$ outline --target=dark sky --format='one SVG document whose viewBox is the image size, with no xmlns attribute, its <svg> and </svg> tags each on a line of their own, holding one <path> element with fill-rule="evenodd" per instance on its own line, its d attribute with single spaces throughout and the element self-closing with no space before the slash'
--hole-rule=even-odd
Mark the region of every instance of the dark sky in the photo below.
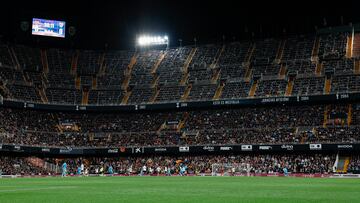
<svg viewBox="0 0 360 203">
<path fill-rule="evenodd" d="M 221 42 L 223 35 L 227 41 L 249 39 L 253 32 L 256 37 L 277 37 L 282 35 L 284 27 L 288 34 L 301 33 L 315 33 L 314 26 L 323 27 L 325 17 L 327 26 L 332 26 L 360 22 L 360 16 L 357 11 L 360 6 L 356 1 L 344 1 L 344 3 L 329 4 L 330 0 L 326 1 L 300 1 L 292 0 L 279 2 L 252 0 L 246 1 L 240 0 L 236 1 L 224 0 L 211 1 L 169 0 L 165 1 L 155 0 L 126 0 L 117 2 L 104 0 L 92 1 L 32 1 L 28 3 L 14 1 L 2 8 L 1 17 L 1 28 L 0 32 L 4 41 L 8 41 L 43 46 L 67 47 L 101 49 L 106 44 L 113 49 L 125 49 L 134 47 L 136 34 L 143 33 L 168 34 L 171 40 L 172 47 L 178 45 L 178 39 L 183 39 L 183 44 L 192 44 L 195 36 L 200 44 L 212 42 Z M 75 37 L 69 37 L 65 39 L 31 36 L 30 29 L 26 32 L 22 31 L 20 27 L 21 22 L 26 21 L 30 23 L 32 17 L 62 20 L 66 20 L 67 26 L 75 26 L 77 31 Z"/>
</svg>

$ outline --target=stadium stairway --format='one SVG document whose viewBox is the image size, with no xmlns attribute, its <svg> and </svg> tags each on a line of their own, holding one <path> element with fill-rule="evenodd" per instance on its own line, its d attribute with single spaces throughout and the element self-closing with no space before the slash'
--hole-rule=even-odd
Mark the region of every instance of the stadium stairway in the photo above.
<svg viewBox="0 0 360 203">
<path fill-rule="evenodd" d="M 251 98 L 253 98 L 255 94 L 257 87 L 258 82 L 256 79 L 255 82 L 254 80 L 250 89 L 248 97 Z"/>
<path fill-rule="evenodd" d="M 329 94 L 331 90 L 331 76 L 327 76 L 325 81 L 324 90 L 324 94 Z"/>
<path fill-rule="evenodd" d="M 345 56 L 347 57 L 345 58 L 350 58 L 352 57 L 353 45 L 353 35 L 348 35 L 350 36 L 347 36 L 346 53 Z"/>
<path fill-rule="evenodd" d="M 159 76 L 154 73 L 153 75 L 153 79 L 151 83 L 151 87 L 154 88 L 157 86 L 160 79 L 160 76 Z"/>
<path fill-rule="evenodd" d="M 161 126 L 157 129 L 156 133 L 157 135 L 161 134 L 161 131 L 168 128 L 167 127 L 166 122 L 165 121 L 164 123 L 160 125 Z"/>
<path fill-rule="evenodd" d="M 316 137 L 318 134 L 317 128 L 313 127 L 312 128 L 312 132 Z"/>
<path fill-rule="evenodd" d="M 98 77 L 94 76 L 92 78 L 92 89 L 97 89 L 97 78 Z"/>
<path fill-rule="evenodd" d="M 127 90 L 130 82 L 131 76 L 131 74 L 127 74 L 126 73 L 125 78 L 121 86 L 122 91 L 123 90 Z"/>
<path fill-rule="evenodd" d="M 26 72 L 25 71 L 21 71 L 23 78 L 24 81 L 26 85 L 31 86 L 32 86 L 32 82 L 30 78 Z"/>
<path fill-rule="evenodd" d="M 41 60 L 43 68 L 43 72 L 46 74 L 48 74 L 49 71 L 48 62 L 46 49 L 42 49 L 40 52 L 41 56 Z"/>
<path fill-rule="evenodd" d="M 217 68 L 216 67 L 221 56 L 224 51 L 226 46 L 225 47 L 225 43 L 220 50 L 218 50 L 216 55 L 211 65 L 210 66 L 211 69 Z"/>
<path fill-rule="evenodd" d="M 157 135 L 161 134 L 161 130 L 162 131 L 169 128 L 168 123 L 167 125 L 168 118 L 169 120 L 170 115 L 167 115 L 165 120 L 163 124 L 161 124 L 159 128 L 156 130 L 156 134 L 159 134 Z"/>
<path fill-rule="evenodd" d="M 352 122 L 352 104 L 349 104 L 348 107 L 347 121 L 347 125 L 350 126 Z"/>
<path fill-rule="evenodd" d="M 308 138 L 306 133 L 302 133 L 301 136 L 301 138 L 300 143 L 303 144 L 305 143 Z"/>
<path fill-rule="evenodd" d="M 129 98 L 131 94 L 131 91 L 127 91 L 129 92 L 126 92 L 121 102 L 121 104 L 126 105 L 128 102 Z"/>
<path fill-rule="evenodd" d="M 356 59 L 354 63 L 355 63 L 354 66 L 354 74 L 360 74 L 360 60 Z"/>
<path fill-rule="evenodd" d="M 186 122 L 189 117 L 189 113 L 187 112 L 186 111 L 183 115 L 183 118 L 179 123 L 176 130 L 178 132 L 180 132 L 183 127 L 185 126 Z"/>
<path fill-rule="evenodd" d="M 350 157 L 348 156 L 337 156 L 337 158 L 336 163 L 337 161 L 336 168 L 336 172 L 341 173 L 346 173 L 348 169 L 348 166 L 350 162 Z"/>
<path fill-rule="evenodd" d="M 58 121 L 58 122 L 55 127 L 57 127 L 55 128 L 59 131 L 57 132 L 63 133 L 63 129 L 61 123 L 60 125 L 60 120 L 58 114 L 54 113 L 51 113 L 51 116 L 53 120 Z"/>
<path fill-rule="evenodd" d="M 128 69 L 131 70 L 132 70 L 133 66 L 135 65 L 137 61 L 138 53 L 135 53 L 132 57 L 128 66 Z"/>
<path fill-rule="evenodd" d="M 89 91 L 91 91 L 87 88 L 82 88 L 82 100 L 81 104 L 83 105 L 87 105 L 88 104 L 89 96 Z"/>
<path fill-rule="evenodd" d="M 106 52 L 102 53 L 99 60 L 100 66 L 99 70 L 98 75 L 104 75 L 106 71 L 106 65 L 104 64 L 105 58 L 105 53 Z"/>
<path fill-rule="evenodd" d="M 210 66 L 211 69 L 215 69 L 217 67 L 219 60 L 220 59 L 223 52 L 224 52 L 226 45 L 225 47 L 225 43 L 220 50 L 219 49 L 214 59 L 212 64 Z M 211 83 L 214 84 L 216 84 L 219 78 L 220 78 L 221 70 L 222 69 L 218 69 L 214 74 L 211 79 Z"/>
<path fill-rule="evenodd" d="M 184 92 L 184 93 L 181 98 L 180 100 L 182 101 L 186 101 L 189 95 L 192 88 L 192 84 L 189 84 Z"/>
<path fill-rule="evenodd" d="M 319 63 L 316 63 L 316 66 L 315 73 L 317 76 L 321 76 L 323 67 L 323 64 L 321 62 L 317 62 Z"/>
<path fill-rule="evenodd" d="M 79 55 L 79 51 L 76 51 L 72 58 L 71 63 L 71 73 L 72 75 L 76 75 L 77 70 L 77 66 Z"/>
<path fill-rule="evenodd" d="M 318 55 L 320 44 L 320 37 L 317 36 L 315 40 L 314 45 L 312 50 L 311 61 L 314 62 L 318 62 Z"/>
<path fill-rule="evenodd" d="M 256 48 L 256 44 L 254 43 L 253 42 L 252 46 L 249 47 L 247 54 L 245 58 L 244 62 L 250 64 L 251 60 L 251 59 Z"/>
<path fill-rule="evenodd" d="M 183 74 L 180 82 L 180 85 L 186 85 L 187 82 L 189 77 L 189 73 L 187 72 Z"/>
<path fill-rule="evenodd" d="M 350 55 L 354 58 L 356 58 L 360 57 L 360 33 L 355 33 L 357 34 L 354 34 L 353 40 L 352 51 L 352 55 Z"/>
<path fill-rule="evenodd" d="M 196 140 L 196 137 L 198 137 L 200 133 L 198 132 L 200 131 L 184 131 L 183 133 L 182 131 L 180 138 L 179 136 L 179 141 L 180 143 L 188 145 L 192 143 L 188 141 Z"/>
<path fill-rule="evenodd" d="M 311 131 L 316 137 L 316 132 L 315 128 L 307 126 L 300 126 L 302 127 L 297 127 L 294 133 L 295 135 L 300 137 L 300 143 L 303 144 L 307 142 L 308 138 L 308 134 L 310 134 L 307 132 Z"/>
<path fill-rule="evenodd" d="M 0 90 L 2 90 L 4 94 L 5 95 L 1 95 L 5 98 L 13 98 L 13 96 L 9 90 L 6 86 L 7 85 L 3 84 L 1 85 L 0 83 Z"/>
<path fill-rule="evenodd" d="M 279 78 L 281 79 L 285 79 L 287 71 L 286 65 L 285 64 L 281 64 L 279 74 Z"/>
<path fill-rule="evenodd" d="M 151 70 L 151 73 L 154 74 L 155 74 L 158 68 L 162 61 L 165 57 L 167 53 L 167 51 L 163 52 L 165 53 L 161 53 L 158 59 L 154 65 L 153 66 Z"/>
<path fill-rule="evenodd" d="M 127 91 L 130 81 L 131 77 L 132 70 L 137 61 L 138 53 L 135 53 L 132 57 L 125 73 L 125 78 L 121 86 L 121 89 Z"/>
<path fill-rule="evenodd" d="M 297 134 L 301 131 L 300 130 L 298 126 L 297 128 L 296 126 L 295 131 L 294 133 Z"/>
<path fill-rule="evenodd" d="M 331 107 L 330 105 L 326 105 L 324 112 L 323 127 L 326 128 L 328 119 L 328 115 Z"/>
<path fill-rule="evenodd" d="M 172 131 L 180 132 L 183 127 L 185 126 L 186 120 L 187 120 L 189 116 L 188 112 L 184 112 L 182 115 L 181 121 L 180 119 L 177 124 L 167 122 L 171 120 L 170 117 L 171 117 L 169 114 L 163 124 L 160 126 L 156 132 L 158 133 L 156 134 L 161 134 L 161 131 L 165 130 Z"/>
<path fill-rule="evenodd" d="M 197 48 L 192 48 L 192 49 L 185 62 L 183 68 L 183 72 L 187 74 L 188 72 L 188 68 L 194 56 L 197 51 Z"/>
<path fill-rule="evenodd" d="M 59 125 L 61 124 L 57 124 L 56 127 L 60 133 L 63 133 L 63 130 L 61 126 Z"/>
<path fill-rule="evenodd" d="M 250 64 L 243 64 L 247 67 L 246 68 L 244 79 L 246 82 L 250 82 L 251 80 L 252 72 L 252 68 L 251 70 Z"/>
<path fill-rule="evenodd" d="M 286 87 L 285 97 L 286 96 L 291 96 L 293 89 L 294 82 L 294 78 L 293 77 L 289 77 L 288 83 Z"/>
<path fill-rule="evenodd" d="M 192 48 L 192 49 L 185 62 L 184 61 L 183 71 L 183 75 L 180 82 L 180 85 L 186 85 L 187 81 L 188 81 L 189 75 L 188 68 L 197 50 L 197 48 Z"/>
<path fill-rule="evenodd" d="M 12 59 L 15 65 L 15 69 L 18 70 L 20 70 L 20 64 L 16 54 L 15 53 L 14 49 L 12 48 L 14 47 L 10 47 L 8 48 Z"/>
<path fill-rule="evenodd" d="M 96 90 L 97 88 L 97 77 L 95 76 L 93 76 L 91 85 L 91 89 Z"/>
<path fill-rule="evenodd" d="M 214 74 L 211 79 L 211 82 L 212 84 L 216 84 L 218 81 L 220 77 L 221 71 L 221 69 L 218 69 Z"/>
<path fill-rule="evenodd" d="M 344 171 L 346 173 L 348 169 L 348 167 L 350 163 L 350 157 L 348 156 L 346 157 L 345 158 Z"/>
<path fill-rule="evenodd" d="M 78 89 L 79 91 L 81 82 L 81 77 L 80 76 L 76 76 L 75 81 L 75 85 L 76 89 Z"/>
<path fill-rule="evenodd" d="M 36 88 L 38 93 L 39 94 L 41 99 L 43 103 L 48 103 L 48 99 L 46 93 L 45 88 Z"/>
<path fill-rule="evenodd" d="M 215 94 L 213 98 L 213 100 L 217 100 L 221 97 L 223 89 L 225 85 L 225 83 L 222 83 L 221 85 L 220 83 L 216 90 Z"/>
<path fill-rule="evenodd" d="M 280 63 L 283 55 L 283 52 L 285 48 L 286 43 L 286 39 L 285 39 L 283 40 L 282 40 L 279 46 L 275 60 L 276 63 Z"/>
<path fill-rule="evenodd" d="M 317 137 L 318 137 L 318 132 L 317 128 L 313 127 L 312 127 L 311 131 L 314 136 Z M 316 139 L 317 139 L 317 138 L 316 137 Z"/>
<path fill-rule="evenodd" d="M 153 104 L 154 103 L 155 103 L 157 97 L 158 97 L 160 90 L 159 88 L 155 87 L 154 89 L 154 93 L 152 97 L 150 99 L 149 103 Z"/>
</svg>

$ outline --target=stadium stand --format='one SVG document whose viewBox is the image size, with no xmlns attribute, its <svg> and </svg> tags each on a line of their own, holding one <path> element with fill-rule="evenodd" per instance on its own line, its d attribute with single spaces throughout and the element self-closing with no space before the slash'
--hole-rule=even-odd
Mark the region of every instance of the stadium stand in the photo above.
<svg viewBox="0 0 360 203">
<path fill-rule="evenodd" d="M 123 111 L 105 112 L 88 112 L 86 108 L 135 106 L 133 111 L 147 110 L 145 104 L 169 103 L 178 104 L 213 102 L 220 100 L 245 100 L 250 104 L 251 98 L 265 101 L 269 98 L 299 97 L 333 95 L 347 97 L 347 93 L 360 93 L 359 62 L 347 53 L 348 32 L 286 37 L 281 39 L 258 39 L 250 41 L 159 49 L 113 51 L 105 50 L 68 50 L 53 48 L 36 48 L 13 44 L 0 44 L 0 93 L 8 103 L 13 100 L 25 102 L 24 106 L 0 107 L 0 144 L 69 148 L 77 147 L 112 148 L 129 147 L 226 145 L 303 144 L 334 144 L 345 143 L 350 145 L 359 142 L 360 108 L 357 101 L 313 103 L 293 105 L 254 105 L 208 109 L 191 109 L 127 112 Z M 187 163 L 189 174 L 210 172 L 212 163 L 226 162 L 239 165 L 240 173 L 281 173 L 284 166 L 294 173 L 326 173 L 339 172 L 359 173 L 359 156 L 344 155 L 341 159 L 347 161 L 342 170 L 333 170 L 336 154 L 319 154 L 252 154 L 175 156 L 150 156 L 146 155 L 120 158 L 84 157 L 59 159 L 48 158 L 0 156 L 0 166 L 3 174 L 43 174 L 54 173 L 39 163 L 58 164 L 67 159 L 72 172 L 79 163 L 86 162 L 92 173 L 98 167 L 113 165 L 117 173 L 124 174 L 129 173 L 138 174 L 144 165 L 153 169 L 146 172 L 156 174 L 158 166 L 162 172 L 169 166 L 175 174 L 179 163 Z M 43 110 L 29 109 L 26 103 L 34 105 L 43 104 L 76 105 L 76 112 L 53 109 Z"/>
<path fill-rule="evenodd" d="M 146 169 L 145 175 L 165 175 L 169 169 L 171 174 L 179 174 L 179 165 L 183 164 L 187 165 L 186 173 L 190 175 L 211 174 L 212 164 L 217 163 L 227 163 L 237 165 L 236 170 L 230 172 L 232 173 L 244 174 L 249 173 L 268 174 L 283 173 L 283 167 L 288 167 L 290 173 L 299 173 L 312 174 L 317 173 L 324 174 L 331 173 L 335 156 L 316 154 L 314 155 L 247 155 L 225 156 L 189 156 L 177 157 L 163 156 L 141 157 L 111 158 L 90 158 L 82 157 L 74 159 L 59 159 L 49 158 L 41 161 L 49 163 L 58 164 L 64 161 L 68 162 L 69 174 L 76 174 L 77 168 L 81 163 L 85 163 L 86 167 L 89 168 L 89 173 L 94 174 L 99 174 L 101 166 L 106 169 L 111 165 L 113 167 L 116 174 L 133 175 L 139 175 L 145 165 Z M 5 157 L 1 157 L 0 161 L 3 174 L 17 174 L 22 175 L 37 174 L 51 174 L 52 171 L 43 169 L 34 165 L 31 161 L 31 157 L 21 158 Z M 221 173 L 229 172 L 222 169 Z M 351 166 L 351 171 L 356 168 Z"/>
<path fill-rule="evenodd" d="M 318 95 L 335 93 L 356 92 L 358 87 L 356 69 L 358 62 L 350 57 L 345 58 L 348 33 L 330 33 L 317 35 L 293 36 L 282 39 L 269 39 L 218 44 L 172 48 L 166 50 L 110 51 L 83 50 L 77 51 L 51 48 L 47 49 L 33 48 L 21 45 L 2 44 L 0 48 L 2 64 L 1 77 L 3 82 L 10 93 L 5 95 L 5 99 L 13 99 L 36 102 L 94 105 L 120 104 L 125 96 L 124 104 L 147 103 L 162 103 L 179 100 L 181 98 L 191 101 L 201 101 L 222 98 L 244 98 L 251 94 L 254 98 L 267 96 L 276 97 L 285 95 L 289 83 L 293 86 L 287 95 Z M 41 92 L 41 99 L 33 93 L 27 97 L 15 92 L 18 88 L 27 89 L 34 89 Z M 75 93 L 79 99 L 61 99 L 56 94 L 73 96 L 76 91 L 80 91 L 79 95 Z M 215 98 L 215 92 L 220 85 L 224 87 Z M 249 92 L 254 84 L 254 93 Z M 189 92 L 183 97 L 190 84 Z"/>
<path fill-rule="evenodd" d="M 7 109 L 0 109 L 3 120 L 0 128 L 5 134 L 0 139 L 2 143 L 13 143 L 31 145 L 54 146 L 69 146 L 73 147 L 86 146 L 101 146 L 105 147 L 123 145 L 121 146 L 141 145 L 152 146 L 156 145 L 203 144 L 250 144 L 273 143 L 279 144 L 284 143 L 335 143 L 339 142 L 356 143 L 360 139 L 356 133 L 359 129 L 358 123 L 360 111 L 355 109 L 351 115 L 353 124 L 348 125 L 347 121 L 348 105 L 340 106 L 336 105 L 332 107 L 326 119 L 327 127 L 323 128 L 324 114 L 327 108 L 323 104 L 314 106 L 288 107 L 272 107 L 244 108 L 227 110 L 187 111 L 187 120 L 185 114 L 179 113 L 118 114 L 114 113 L 102 114 L 86 114 L 46 112 L 37 112 L 29 110 Z M 162 128 L 170 121 L 183 122 L 183 128 Z M 311 133 L 302 135 L 298 128 L 310 129 Z M 167 134 L 181 132 L 174 139 Z M 67 131 L 66 125 L 71 126 Z"/>
</svg>

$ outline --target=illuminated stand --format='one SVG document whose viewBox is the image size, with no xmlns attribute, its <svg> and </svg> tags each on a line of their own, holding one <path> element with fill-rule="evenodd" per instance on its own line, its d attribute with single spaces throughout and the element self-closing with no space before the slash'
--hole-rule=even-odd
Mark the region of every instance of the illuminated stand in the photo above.
<svg viewBox="0 0 360 203">
<path fill-rule="evenodd" d="M 137 47 L 143 48 L 150 47 L 166 45 L 166 49 L 168 49 L 170 44 L 169 43 L 169 38 L 167 35 L 161 36 L 143 35 L 137 37 L 136 46 Z"/>
</svg>

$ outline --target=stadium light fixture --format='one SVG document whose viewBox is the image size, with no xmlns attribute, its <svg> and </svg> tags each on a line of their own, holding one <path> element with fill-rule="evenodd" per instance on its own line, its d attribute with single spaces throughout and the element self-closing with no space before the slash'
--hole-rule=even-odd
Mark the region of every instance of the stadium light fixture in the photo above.
<svg viewBox="0 0 360 203">
<path fill-rule="evenodd" d="M 143 35 L 139 37 L 138 36 L 137 43 L 140 46 L 144 46 L 161 45 L 168 45 L 169 43 L 169 37 L 167 35 L 163 36 L 155 36 L 147 35 Z"/>
</svg>

